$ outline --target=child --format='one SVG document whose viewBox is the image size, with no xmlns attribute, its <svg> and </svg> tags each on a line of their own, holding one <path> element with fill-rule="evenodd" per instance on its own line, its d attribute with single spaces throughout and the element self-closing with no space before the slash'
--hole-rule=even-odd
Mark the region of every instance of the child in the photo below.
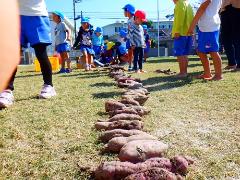
<svg viewBox="0 0 240 180">
<path fill-rule="evenodd" d="M 120 37 L 119 42 L 116 43 L 117 49 L 117 55 L 120 62 L 120 65 L 124 65 L 127 61 L 128 62 L 129 57 L 128 55 L 128 51 L 126 46 L 127 40 L 127 34 L 128 34 L 126 30 L 122 29 L 122 31 L 121 29 L 119 33 Z"/>
<path fill-rule="evenodd" d="M 92 39 L 93 31 L 92 27 L 89 22 L 89 18 L 85 17 L 83 17 L 81 23 L 82 23 L 80 29 L 78 33 L 78 35 L 73 46 L 76 49 L 80 42 L 80 49 L 83 55 L 83 57 L 85 64 L 85 70 L 87 71 L 92 70 L 93 57 L 95 53 L 94 52 L 92 44 Z"/>
<path fill-rule="evenodd" d="M 146 46 L 144 49 L 144 61 L 145 63 L 148 57 L 148 54 L 150 47 L 151 44 L 150 37 L 147 30 L 148 30 L 148 29 L 147 25 L 143 25 L 144 33 L 145 42 Z"/>
<path fill-rule="evenodd" d="M 93 42 L 93 49 L 95 53 L 95 56 L 98 60 L 100 56 L 104 46 L 104 41 L 102 33 L 103 33 L 102 28 L 98 27 L 97 27 L 94 33 L 92 38 Z"/>
<path fill-rule="evenodd" d="M 134 20 L 135 8 L 133 5 L 129 4 L 128 4 L 123 7 L 124 12 L 124 16 L 128 18 L 127 24 L 128 26 L 128 33 L 129 31 L 128 37 L 127 46 L 129 58 L 129 66 L 128 70 L 131 71 L 132 69 L 133 52 L 133 50 L 131 46 L 129 38 L 130 38 L 130 31 L 132 28 L 134 24 Z"/>
<path fill-rule="evenodd" d="M 222 0 L 201 0 L 202 2 L 200 7 L 197 12 L 191 25 L 188 31 L 189 34 L 193 34 L 194 29 L 197 23 L 198 23 L 199 28 L 198 39 L 198 54 L 200 58 L 203 65 L 204 70 L 204 74 L 201 75 L 196 78 L 200 78 L 208 80 L 220 80 L 223 78 L 222 75 L 222 61 L 220 56 L 218 52 L 219 50 L 219 36 L 220 22 L 219 11 L 221 7 L 221 4 Z M 213 78 L 210 69 L 210 65 L 209 60 L 207 56 L 208 52 L 210 54 L 213 60 L 215 72 L 215 76 Z"/>
<path fill-rule="evenodd" d="M 134 65 L 133 69 L 134 69 L 136 73 L 144 73 L 142 65 L 143 63 L 143 48 L 145 47 L 145 43 L 143 27 L 140 25 L 144 22 L 146 22 L 146 15 L 144 11 L 139 10 L 135 12 L 134 19 L 134 24 L 132 28 L 130 30 L 130 42 L 134 51 Z"/>
<path fill-rule="evenodd" d="M 1 27 L 0 32 L 0 40 L 1 38 L 0 45 L 1 52 L 0 71 L 0 93 L 5 87 L 8 82 L 11 75 L 16 68 L 16 67 L 19 62 L 20 58 L 19 37 L 19 18 L 17 1 L 1 1 L 0 4 L 0 15 L 1 13 L 0 20 Z M 7 7 L 12 7 L 10 8 L 5 8 Z M 11 52 L 11 55 L 8 53 Z"/>
<path fill-rule="evenodd" d="M 61 65 L 61 71 L 60 69 L 59 73 L 69 73 L 72 71 L 71 68 L 71 59 L 70 61 L 68 52 L 70 52 L 70 47 L 67 41 L 70 41 L 70 31 L 66 24 L 62 21 L 64 21 L 64 16 L 61 12 L 57 11 L 55 11 L 52 13 L 53 17 L 53 21 L 57 24 L 55 28 L 55 40 L 56 50 L 60 55 L 62 60 Z M 65 62 L 67 62 L 67 69 L 65 69 Z"/>
<path fill-rule="evenodd" d="M 41 68 L 41 72 L 42 70 L 44 84 L 40 93 L 39 97 L 46 99 L 51 98 L 56 95 L 56 93 L 52 83 L 52 68 L 49 60 L 47 54 L 47 46 L 51 44 L 50 29 L 50 24 L 47 10 L 46 5 L 44 0 L 23 0 L 19 1 L 18 0 L 20 12 L 21 28 L 21 47 L 27 47 L 28 42 L 34 48 L 36 56 L 39 61 Z M 16 73 L 16 70 L 12 76 L 7 88 L 0 95 L 0 107 L 5 108 L 10 106 L 14 103 L 14 98 L 13 94 L 14 86 L 13 86 Z"/>
<path fill-rule="evenodd" d="M 174 55 L 178 57 L 177 58 L 179 65 L 180 72 L 177 76 L 177 77 L 182 78 L 187 77 L 188 57 L 192 48 L 193 40 L 191 35 L 187 35 L 188 30 L 190 26 L 194 16 L 192 7 L 191 6 L 188 1 L 189 0 L 172 0 L 175 4 L 174 15 L 174 20 L 172 32 L 172 36 L 174 39 Z"/>
</svg>

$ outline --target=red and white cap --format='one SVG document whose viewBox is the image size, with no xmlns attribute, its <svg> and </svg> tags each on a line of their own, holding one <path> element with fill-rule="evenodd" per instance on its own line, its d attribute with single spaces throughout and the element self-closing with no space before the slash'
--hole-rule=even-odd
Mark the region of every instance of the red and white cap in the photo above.
<svg viewBox="0 0 240 180">
<path fill-rule="evenodd" d="M 144 22 L 148 21 L 147 20 L 146 17 L 146 13 L 145 12 L 141 10 L 138 10 L 136 11 L 134 16 L 140 19 Z"/>
</svg>

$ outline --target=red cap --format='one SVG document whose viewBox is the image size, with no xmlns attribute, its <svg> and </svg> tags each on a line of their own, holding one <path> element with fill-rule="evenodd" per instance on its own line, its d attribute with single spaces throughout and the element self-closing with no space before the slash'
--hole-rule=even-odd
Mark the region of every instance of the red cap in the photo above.
<svg viewBox="0 0 240 180">
<path fill-rule="evenodd" d="M 141 10 L 138 10 L 136 11 L 134 16 L 140 19 L 144 22 L 148 21 L 147 20 L 146 17 L 146 13 L 145 12 Z"/>
</svg>

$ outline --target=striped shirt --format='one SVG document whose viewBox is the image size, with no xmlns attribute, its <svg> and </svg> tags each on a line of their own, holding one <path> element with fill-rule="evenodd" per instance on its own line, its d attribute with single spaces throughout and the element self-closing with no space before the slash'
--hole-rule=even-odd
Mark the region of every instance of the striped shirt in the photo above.
<svg viewBox="0 0 240 180">
<path fill-rule="evenodd" d="M 145 43 L 144 32 L 143 27 L 140 25 L 138 25 L 134 24 L 130 30 L 129 35 L 130 33 L 130 42 L 132 46 L 139 47 L 145 47 Z"/>
</svg>

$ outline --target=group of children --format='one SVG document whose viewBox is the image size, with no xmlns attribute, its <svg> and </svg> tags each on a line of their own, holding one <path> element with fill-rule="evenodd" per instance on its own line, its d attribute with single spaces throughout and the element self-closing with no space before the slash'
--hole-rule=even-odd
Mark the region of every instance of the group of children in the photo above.
<svg viewBox="0 0 240 180">
<path fill-rule="evenodd" d="M 172 0 L 175 4 L 174 16 L 174 20 L 172 33 L 174 40 L 174 53 L 179 63 L 180 72 L 177 77 L 187 77 L 188 57 L 191 50 L 193 40 L 192 36 L 195 30 L 197 23 L 199 28 L 198 35 L 198 44 L 197 53 L 203 65 L 204 73 L 196 77 L 197 78 L 208 80 L 222 80 L 222 62 L 221 57 L 218 52 L 219 52 L 219 38 L 220 22 L 219 12 L 221 8 L 222 0 L 201 0 L 201 4 L 194 17 L 193 9 L 187 0 Z M 210 63 L 208 57 L 208 53 L 213 60 L 215 75 L 213 76 L 210 69 Z"/>
<path fill-rule="evenodd" d="M 198 54 L 204 67 L 204 73 L 196 78 L 222 80 L 222 63 L 221 58 L 218 52 L 219 48 L 219 34 L 220 24 L 219 11 L 221 7 L 221 0 L 203 0 L 195 16 L 194 17 L 192 8 L 187 0 L 172 0 L 175 4 L 173 31 L 175 54 L 178 60 L 180 69 L 179 77 L 183 77 L 187 76 L 188 57 L 192 43 L 192 36 L 197 23 L 199 28 L 198 37 Z M 21 46 L 26 48 L 27 44 L 34 48 L 36 56 L 40 64 L 44 82 L 39 97 L 45 99 L 54 97 L 56 94 L 52 81 L 52 68 L 47 53 L 47 46 L 52 43 L 50 35 L 50 25 L 45 0 L 18 0 L 19 6 L 21 26 Z M 138 73 L 144 73 L 143 66 L 144 47 L 146 54 L 150 45 L 149 36 L 144 37 L 144 31 L 146 32 L 147 27 L 142 25 L 146 20 L 146 12 L 139 10 L 135 11 L 134 5 L 128 4 L 123 7 L 124 14 L 128 19 L 127 23 L 128 27 L 126 31 L 121 31 L 118 47 L 118 54 L 121 60 L 129 63 L 129 71 L 133 70 Z M 86 71 L 91 70 L 93 62 L 94 55 L 100 53 L 104 45 L 102 34 L 102 29 L 98 28 L 94 31 L 87 18 L 82 18 L 82 23 L 73 47 L 82 51 Z M 61 12 L 55 11 L 53 14 L 53 20 L 57 24 L 55 29 L 56 41 L 55 40 L 56 50 L 60 55 L 62 59 L 62 68 L 60 72 L 66 73 L 71 72 L 71 66 L 68 53 L 71 48 L 68 41 L 70 40 L 70 31 L 63 22 L 64 16 Z M 17 70 L 17 67 L 6 88 L 0 95 L 0 108 L 5 108 L 11 106 L 14 101 L 13 91 L 14 89 L 14 81 Z M 207 54 L 210 54 L 213 60 L 215 70 L 215 74 L 213 77 L 210 69 L 210 65 Z M 65 62 L 67 62 L 67 67 L 65 70 Z M 132 67 L 133 60 L 133 69 Z"/>
</svg>

